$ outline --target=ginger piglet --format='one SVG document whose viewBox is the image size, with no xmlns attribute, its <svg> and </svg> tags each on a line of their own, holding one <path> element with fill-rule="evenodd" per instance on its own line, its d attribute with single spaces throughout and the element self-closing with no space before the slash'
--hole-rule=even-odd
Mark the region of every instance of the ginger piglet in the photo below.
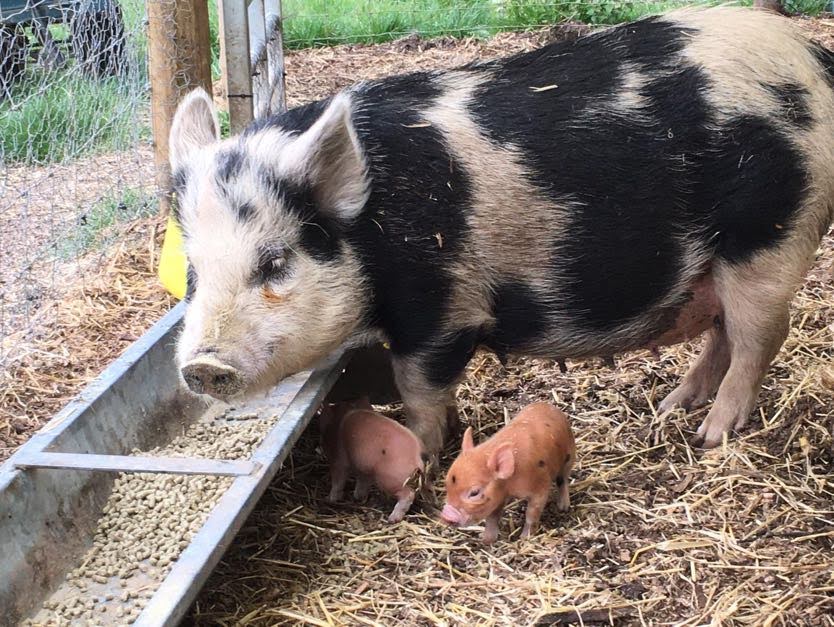
<svg viewBox="0 0 834 627">
<path fill-rule="evenodd" d="M 549 496 L 550 487 L 555 479 L 558 489 L 556 501 L 558 511 L 567 511 L 570 505 L 568 485 L 569 477 L 575 458 L 575 443 L 567 417 L 562 411 L 549 403 L 536 403 L 526 407 L 506 426 L 480 445 L 475 446 L 471 426 L 464 434 L 461 452 L 446 474 L 446 502 L 441 513 L 442 520 L 455 525 L 462 526 L 486 520 L 482 540 L 489 544 L 497 540 L 499 520 L 506 502 L 512 497 L 527 500 L 526 519 L 520 538 L 527 538 L 537 526 Z"/>
</svg>

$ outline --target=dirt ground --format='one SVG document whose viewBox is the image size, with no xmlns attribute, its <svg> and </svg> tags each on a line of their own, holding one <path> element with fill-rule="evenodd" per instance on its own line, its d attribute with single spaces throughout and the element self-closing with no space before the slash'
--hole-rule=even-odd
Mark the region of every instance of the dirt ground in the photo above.
<svg viewBox="0 0 834 627">
<path fill-rule="evenodd" d="M 518 359 L 504 369 L 489 355 L 477 355 L 458 397 L 465 418 L 483 438 L 528 401 L 555 400 L 571 414 L 578 441 L 579 458 L 572 485 L 573 509 L 563 516 L 548 508 L 541 533 L 528 542 L 517 543 L 521 511 L 517 506 L 503 520 L 501 541 L 489 550 L 479 545 L 476 530 L 452 530 L 437 524 L 431 505 L 419 507 L 397 527 L 383 523 L 387 501 L 374 496 L 369 504 L 328 505 L 325 465 L 316 447 L 316 430 L 309 430 L 208 583 L 184 624 L 206 625 L 345 624 L 527 624 L 544 613 L 544 623 L 834 625 L 833 499 L 834 357 L 834 292 L 830 279 L 834 261 L 834 241 L 829 237 L 792 310 L 792 333 L 766 379 L 759 410 L 741 435 L 719 450 L 701 453 L 686 445 L 686 434 L 696 427 L 704 412 L 658 417 L 653 408 L 681 376 L 698 345 L 664 350 L 659 362 L 642 353 L 625 355 L 613 370 L 596 363 L 574 364 L 565 376 L 549 363 Z M 96 260 L 97 272 L 70 286 L 62 303 L 42 308 L 43 330 L 0 375 L 0 462 L 173 304 L 154 277 L 162 226 L 160 220 L 142 220 L 124 227 L 129 237 Z M 352 46 L 290 53 L 286 63 L 290 106 L 322 96 L 355 81 L 401 71 L 450 67 L 466 61 L 535 48 L 554 34 L 546 32 L 499 35 L 488 42 L 408 39 L 378 46 Z M 802 22 L 823 43 L 834 44 L 834 19 Z"/>
</svg>

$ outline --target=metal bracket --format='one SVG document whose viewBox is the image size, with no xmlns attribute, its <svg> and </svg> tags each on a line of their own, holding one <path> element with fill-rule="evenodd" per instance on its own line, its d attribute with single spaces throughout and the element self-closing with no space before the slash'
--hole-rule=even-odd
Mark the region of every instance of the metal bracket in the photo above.
<svg viewBox="0 0 834 627">
<path fill-rule="evenodd" d="M 260 467 L 260 463 L 249 461 L 189 458 L 111 455 L 41 452 L 32 454 L 18 455 L 15 459 L 14 466 L 19 469 L 30 469 L 41 468 L 138 473 L 160 473 L 190 475 L 244 476 L 253 475 Z"/>
</svg>

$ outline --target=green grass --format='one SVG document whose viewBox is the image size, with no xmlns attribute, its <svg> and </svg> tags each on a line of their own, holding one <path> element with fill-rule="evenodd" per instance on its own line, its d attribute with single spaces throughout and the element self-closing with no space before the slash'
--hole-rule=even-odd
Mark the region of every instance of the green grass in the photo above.
<svg viewBox="0 0 834 627">
<path fill-rule="evenodd" d="M 12 97 L 0 103 L 0 161 L 37 163 L 60 162 L 93 152 L 125 149 L 135 145 L 137 140 L 148 137 L 148 129 L 135 123 L 144 104 L 144 97 L 118 79 L 92 80 L 69 71 L 50 75 L 50 84 L 45 85 L 34 76 L 36 69 L 31 70 L 33 76 L 16 86 Z"/>
<path fill-rule="evenodd" d="M 830 0 L 784 0 L 784 7 L 790 12 L 800 13 L 806 15 L 815 16 L 823 12 L 830 3 Z"/>
<path fill-rule="evenodd" d="M 118 229 L 113 228 L 120 224 L 142 217 L 154 215 L 157 210 L 157 199 L 148 191 L 128 188 L 118 197 L 103 198 L 77 219 L 75 229 L 69 230 L 66 237 L 55 243 L 58 258 L 65 260 L 75 259 L 87 252 L 104 248 L 118 238 Z"/>
<path fill-rule="evenodd" d="M 147 90 L 146 41 L 144 34 L 144 0 L 126 0 L 121 2 L 127 37 L 128 67 L 124 75 L 97 80 L 82 75 L 72 58 L 67 39 L 68 25 L 52 25 L 51 32 L 60 42 L 69 63 L 62 69 L 49 71 L 31 61 L 23 79 L 13 86 L 11 96 L 0 100 L 0 164 L 17 162 L 32 163 L 62 162 L 95 152 L 127 149 L 150 137 L 150 129 L 137 121 L 145 118 L 148 100 Z"/>
<path fill-rule="evenodd" d="M 376 43 L 395 39 L 414 32 L 428 37 L 445 35 L 485 37 L 503 30 L 522 30 L 572 19 L 592 24 L 614 24 L 693 3 L 718 4 L 721 0 L 605 0 L 283 0 L 285 44 L 289 48 L 300 48 L 348 43 Z M 823 0 L 792 0 L 796 2 L 819 3 Z M 742 0 L 742 4 L 750 4 L 753 0 Z"/>
</svg>

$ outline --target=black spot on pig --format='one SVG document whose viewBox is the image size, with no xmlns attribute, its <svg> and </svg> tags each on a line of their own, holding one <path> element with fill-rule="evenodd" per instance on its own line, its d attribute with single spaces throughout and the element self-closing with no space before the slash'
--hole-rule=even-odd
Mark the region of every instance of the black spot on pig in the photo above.
<svg viewBox="0 0 834 627">
<path fill-rule="evenodd" d="M 547 308 L 529 286 L 521 282 L 507 282 L 500 285 L 494 290 L 493 313 L 495 317 L 495 324 L 485 339 L 485 345 L 497 353 L 503 354 L 522 350 L 536 340 L 541 338 L 546 331 Z"/>
<path fill-rule="evenodd" d="M 439 129 L 426 125 L 419 111 L 441 94 L 430 74 L 418 73 L 362 85 L 354 94 L 356 131 L 369 163 L 369 175 L 373 183 L 369 199 L 362 214 L 347 227 L 347 235 L 372 283 L 372 296 L 368 324 L 383 331 L 390 340 L 392 353 L 405 356 L 432 346 L 437 339 L 453 288 L 452 266 L 459 257 L 468 229 L 466 218 L 471 200 L 471 184 L 463 166 L 454 160 Z M 448 370 L 439 380 L 449 378 Z"/>
<path fill-rule="evenodd" d="M 545 465 L 545 461 L 543 460 L 539 460 L 538 465 L 540 467 L 544 467 Z"/>
<path fill-rule="evenodd" d="M 236 212 L 238 219 L 244 222 L 248 220 L 253 216 L 255 212 L 255 208 L 253 204 L 249 202 L 243 202 L 238 204 L 236 208 Z"/>
<path fill-rule="evenodd" d="M 674 58 L 685 46 L 688 38 L 695 34 L 695 29 L 664 21 L 662 16 L 652 16 L 600 34 L 601 39 L 615 42 L 613 47 L 622 51 L 622 59 L 636 63 L 641 69 L 647 71 L 667 69 L 670 65 L 675 65 Z"/>
<path fill-rule="evenodd" d="M 784 120 L 801 128 L 807 128 L 812 124 L 813 120 L 810 110 L 808 100 L 809 95 L 807 89 L 794 83 L 786 83 L 778 85 L 767 85 L 765 86 L 775 97 L 779 101 L 782 116 Z"/>
<path fill-rule="evenodd" d="M 794 215 L 798 209 L 807 183 L 807 174 L 802 154 L 779 132 L 762 119 L 750 115 L 732 120 L 716 135 L 708 159 L 704 159 L 704 171 L 700 202 L 705 206 L 712 206 L 712 225 L 716 252 L 725 260 L 737 263 L 747 260 L 755 253 L 782 241 L 790 231 Z M 727 176 L 735 170 L 736 176 Z"/>
<path fill-rule="evenodd" d="M 318 101 L 294 108 L 278 115 L 260 118 L 249 124 L 243 133 L 243 138 L 256 134 L 264 129 L 277 128 L 288 132 L 301 133 L 309 129 L 327 108 L 332 99 L 328 99 Z"/>
<path fill-rule="evenodd" d="M 340 230 L 335 221 L 317 207 L 313 189 L 309 185 L 298 184 L 288 180 L 279 180 L 270 178 L 266 174 L 269 184 L 284 209 L 299 219 L 301 223 L 300 245 L 303 250 L 316 260 L 322 262 L 331 262 L 339 257 L 340 249 Z"/>
<path fill-rule="evenodd" d="M 514 57 L 478 92 L 473 114 L 493 141 L 517 145 L 532 182 L 560 205 L 574 207 L 565 230 L 570 236 L 554 247 L 552 273 L 567 280 L 566 300 L 558 305 L 572 319 L 580 311 L 583 326 L 603 332 L 626 322 L 670 291 L 681 271 L 682 253 L 672 212 L 691 185 L 680 173 L 682 155 L 694 149 L 698 138 L 689 136 L 688 127 L 701 128 L 706 115 L 702 91 L 707 87 L 698 69 L 673 72 L 682 63 L 678 54 L 686 43 L 687 31 L 654 18 L 575 41 L 551 45 L 533 54 Z M 624 62 L 646 74 L 663 69 L 666 77 L 644 91 L 650 103 L 643 119 L 604 110 L 613 103 L 624 86 Z M 524 107 L 516 93 L 518 80 L 508 80 L 519 73 L 530 86 L 558 85 L 554 89 L 529 94 L 532 103 Z M 594 115 L 586 115 L 587 107 L 594 105 Z"/>
<path fill-rule="evenodd" d="M 809 43 L 809 50 L 814 56 L 822 67 L 823 71 L 828 82 L 831 87 L 834 88 L 834 52 L 816 43 Z"/>
<path fill-rule="evenodd" d="M 186 290 L 184 300 L 190 303 L 196 290 L 197 282 L 197 278 L 196 273 L 192 265 L 189 263 L 187 267 L 186 278 Z"/>
<path fill-rule="evenodd" d="M 454 383 L 461 374 L 474 353 L 479 341 L 480 330 L 475 328 L 466 328 L 458 331 L 431 351 L 425 363 L 425 375 L 430 383 L 441 388 L 449 386 Z"/>
<path fill-rule="evenodd" d="M 629 62 L 644 72 L 674 68 L 678 63 L 678 54 L 685 45 L 689 30 L 654 18 L 647 19 L 568 42 L 558 42 L 529 53 L 523 53 L 501 60 L 471 67 L 493 71 L 493 77 L 476 92 L 472 107 L 475 118 L 488 135 L 499 144 L 516 143 L 523 148 L 528 162 L 539 180 L 546 181 L 550 175 L 557 173 L 553 147 L 558 144 L 553 135 L 568 132 L 563 126 L 579 117 L 589 105 L 602 103 L 614 97 L 623 85 L 623 63 Z M 552 86 L 556 87 L 542 91 L 528 90 L 529 105 L 518 96 L 519 76 L 530 88 Z"/>
<path fill-rule="evenodd" d="M 240 175 L 245 159 L 244 153 L 239 148 L 229 148 L 217 153 L 216 158 L 216 174 L 219 185 L 223 188 Z"/>
</svg>

